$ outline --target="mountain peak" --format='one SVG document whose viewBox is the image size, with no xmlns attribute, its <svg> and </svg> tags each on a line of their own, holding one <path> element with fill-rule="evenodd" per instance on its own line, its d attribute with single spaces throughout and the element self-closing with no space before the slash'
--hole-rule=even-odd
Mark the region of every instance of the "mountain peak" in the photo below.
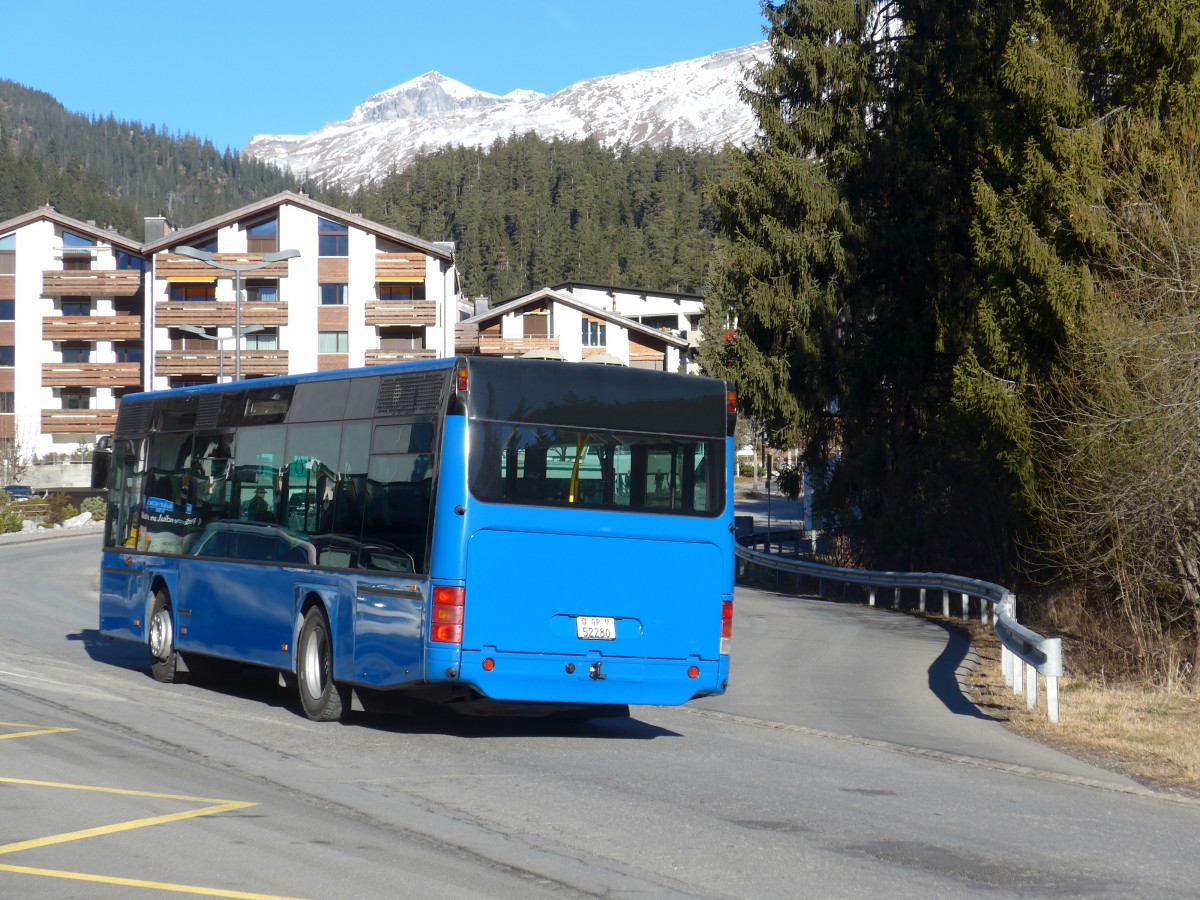
<svg viewBox="0 0 1200 900">
<path fill-rule="evenodd" d="M 549 95 L 517 89 L 502 97 L 475 89 L 432 70 L 364 100 L 347 119 L 306 135 L 257 135 L 243 151 L 253 157 L 347 189 L 405 167 L 419 153 L 443 146 L 487 146 L 500 137 L 532 131 L 546 138 L 594 138 L 607 145 L 660 146 L 670 143 L 683 146 L 718 148 L 729 142 L 742 142 L 756 133 L 757 125 L 749 108 L 741 100 L 739 91 L 748 68 L 765 56 L 767 44 L 760 43 L 666 66 L 589 79 Z"/>
</svg>

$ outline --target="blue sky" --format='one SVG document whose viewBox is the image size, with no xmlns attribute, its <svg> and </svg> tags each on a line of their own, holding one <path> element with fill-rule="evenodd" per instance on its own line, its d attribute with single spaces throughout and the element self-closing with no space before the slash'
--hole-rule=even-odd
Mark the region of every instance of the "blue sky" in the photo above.
<svg viewBox="0 0 1200 900">
<path fill-rule="evenodd" d="M 584 79 L 681 61 L 762 40 L 764 21 L 758 0 L 458 0 L 446 3 L 408 0 L 291 0 L 214 0 L 189 6 L 129 0 L 75 6 L 29 0 L 3 0 L 4 40 L 0 55 L 0 77 L 51 94 L 69 110 L 158 125 L 210 139 L 219 148 L 239 149 L 258 133 L 307 133 L 346 116 L 364 99 L 433 69 L 482 91 L 501 94 L 520 88 L 550 93 Z"/>
</svg>

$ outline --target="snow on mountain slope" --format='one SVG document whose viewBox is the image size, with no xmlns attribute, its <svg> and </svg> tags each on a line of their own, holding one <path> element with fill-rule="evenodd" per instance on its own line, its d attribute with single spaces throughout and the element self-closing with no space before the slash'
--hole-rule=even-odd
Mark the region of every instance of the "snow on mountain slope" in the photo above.
<svg viewBox="0 0 1200 900">
<path fill-rule="evenodd" d="M 548 96 L 520 89 L 502 97 L 476 90 L 433 71 L 364 100 L 348 118 L 306 135 L 261 135 L 254 137 L 243 153 L 342 187 L 352 187 L 403 169 L 417 154 L 448 145 L 485 146 L 500 138 L 532 131 L 543 137 L 594 138 L 607 145 L 715 147 L 747 141 L 757 130 L 753 115 L 738 96 L 746 68 L 765 56 L 765 42 L 671 65 L 587 80 Z"/>
</svg>

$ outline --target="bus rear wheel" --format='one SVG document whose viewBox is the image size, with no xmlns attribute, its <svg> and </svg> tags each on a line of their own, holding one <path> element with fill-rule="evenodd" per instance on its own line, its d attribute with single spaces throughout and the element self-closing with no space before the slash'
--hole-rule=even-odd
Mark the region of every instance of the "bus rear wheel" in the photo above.
<svg viewBox="0 0 1200 900">
<path fill-rule="evenodd" d="M 171 683 L 176 680 L 178 655 L 174 643 L 174 625 L 171 604 L 166 592 L 160 590 L 156 592 L 149 624 L 148 642 L 151 655 L 151 671 L 154 678 L 160 682 Z"/>
<path fill-rule="evenodd" d="M 300 703 L 306 715 L 314 721 L 338 721 L 349 707 L 349 689 L 335 683 L 332 676 L 333 651 L 328 622 L 322 609 L 314 606 L 305 614 L 297 644 L 297 684 Z"/>
</svg>

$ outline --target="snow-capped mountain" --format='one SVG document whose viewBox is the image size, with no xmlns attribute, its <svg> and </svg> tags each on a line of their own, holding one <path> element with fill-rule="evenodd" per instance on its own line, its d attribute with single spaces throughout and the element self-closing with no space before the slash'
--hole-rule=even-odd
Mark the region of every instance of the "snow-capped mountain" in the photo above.
<svg viewBox="0 0 1200 900">
<path fill-rule="evenodd" d="M 766 55 L 765 42 L 671 65 L 587 80 L 550 95 L 520 90 L 501 96 L 478 91 L 433 71 L 364 100 L 348 118 L 306 135 L 258 135 L 244 148 L 246 154 L 342 187 L 352 187 L 404 168 L 418 153 L 449 145 L 485 146 L 500 138 L 532 131 L 543 137 L 594 138 L 605 144 L 666 145 L 713 148 L 746 141 L 756 130 L 754 118 L 738 95 L 747 68 Z"/>
</svg>

